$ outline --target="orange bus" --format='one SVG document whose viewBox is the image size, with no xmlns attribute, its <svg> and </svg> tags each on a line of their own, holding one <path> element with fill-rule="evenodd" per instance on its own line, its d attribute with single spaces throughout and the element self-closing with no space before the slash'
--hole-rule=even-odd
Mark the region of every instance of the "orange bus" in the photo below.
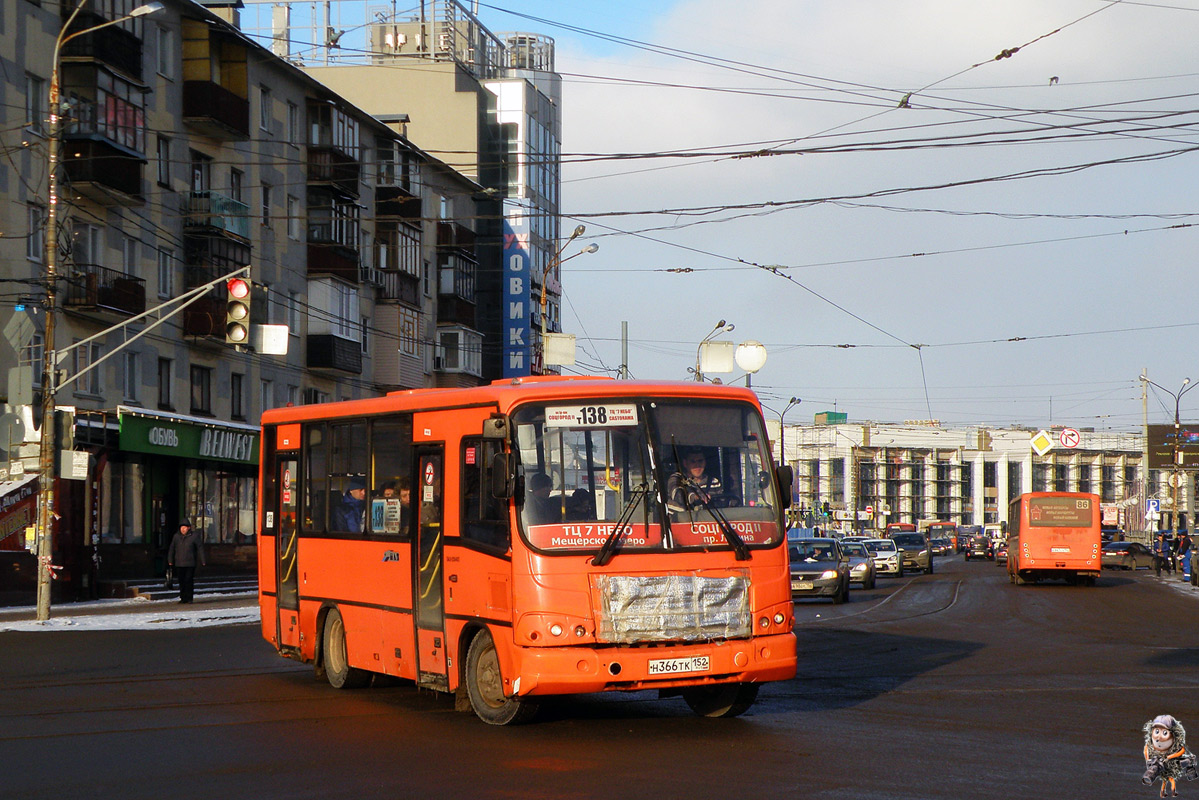
<svg viewBox="0 0 1199 800">
<path fill-rule="evenodd" d="M 1072 584 L 1093 585 L 1100 574 L 1102 549 L 1101 536 L 1100 500 L 1096 494 L 1059 492 L 1034 492 L 1020 495 L 1009 506 L 1007 567 L 1010 581 L 1016 584 L 1034 583 L 1042 579 L 1063 579 Z"/>
<path fill-rule="evenodd" d="M 455 695 L 457 706 L 493 725 L 530 719 L 541 696 L 655 688 L 663 696 L 680 695 L 701 716 L 735 716 L 751 706 L 762 682 L 794 678 L 797 662 L 783 512 L 790 499 L 790 469 L 773 467 L 759 403 L 751 390 L 700 383 L 658 383 L 547 376 L 499 381 L 478 388 L 409 390 L 371 399 L 267 410 L 262 417 L 259 569 L 262 634 L 283 656 L 314 664 L 317 675 L 339 689 L 361 686 L 378 673 Z"/>
</svg>

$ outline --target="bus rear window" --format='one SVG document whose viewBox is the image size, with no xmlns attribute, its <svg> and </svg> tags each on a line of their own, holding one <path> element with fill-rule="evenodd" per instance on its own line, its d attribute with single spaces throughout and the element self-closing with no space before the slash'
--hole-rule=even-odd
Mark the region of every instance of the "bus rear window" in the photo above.
<svg viewBox="0 0 1199 800">
<path fill-rule="evenodd" d="M 1072 497 L 1031 497 L 1028 503 L 1029 527 L 1090 527 L 1094 519 L 1094 509 L 1091 499 Z"/>
</svg>

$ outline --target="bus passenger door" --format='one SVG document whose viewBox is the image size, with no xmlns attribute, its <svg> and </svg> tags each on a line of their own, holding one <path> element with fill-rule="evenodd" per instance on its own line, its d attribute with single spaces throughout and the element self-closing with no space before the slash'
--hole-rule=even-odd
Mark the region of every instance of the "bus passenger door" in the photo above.
<svg viewBox="0 0 1199 800">
<path fill-rule="evenodd" d="M 298 474 L 298 461 L 293 458 L 279 458 L 276 480 L 278 503 L 276 570 L 277 581 L 278 637 L 279 646 L 298 649 L 300 645 L 298 617 L 298 578 L 297 561 L 298 539 L 298 494 L 296 481 Z"/>
<path fill-rule="evenodd" d="M 414 607 L 416 620 L 417 684 L 448 691 L 448 684 L 443 594 L 443 526 L 444 446 L 437 445 L 417 448 L 418 466 L 414 503 L 417 509 L 416 557 L 414 561 Z"/>
</svg>

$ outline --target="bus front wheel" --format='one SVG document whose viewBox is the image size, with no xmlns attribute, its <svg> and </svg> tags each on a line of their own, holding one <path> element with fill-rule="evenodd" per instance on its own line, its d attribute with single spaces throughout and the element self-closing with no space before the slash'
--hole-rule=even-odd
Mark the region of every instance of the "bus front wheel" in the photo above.
<svg viewBox="0 0 1199 800">
<path fill-rule="evenodd" d="M 537 710 L 537 703 L 531 699 L 505 695 L 499 661 L 494 642 L 489 632 L 483 630 L 473 639 L 467 653 L 465 682 L 472 709 L 479 718 L 488 724 L 497 725 L 519 724 L 532 718 Z"/>
<path fill-rule="evenodd" d="M 344 623 L 339 611 L 335 608 L 329 611 L 326 617 L 323 632 L 322 662 L 325 674 L 330 685 L 339 689 L 361 688 L 370 681 L 370 673 L 364 670 L 352 667 L 348 664 L 348 651 L 346 643 Z"/>
<path fill-rule="evenodd" d="M 735 683 L 684 689 L 682 695 L 687 704 L 697 715 L 714 718 L 739 716 L 749 709 L 755 701 L 759 688 L 758 684 Z"/>
</svg>

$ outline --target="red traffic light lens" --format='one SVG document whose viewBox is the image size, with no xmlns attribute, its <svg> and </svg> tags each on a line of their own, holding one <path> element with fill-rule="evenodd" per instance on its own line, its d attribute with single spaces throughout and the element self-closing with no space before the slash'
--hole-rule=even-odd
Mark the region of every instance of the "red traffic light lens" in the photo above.
<svg viewBox="0 0 1199 800">
<path fill-rule="evenodd" d="M 248 281 L 239 278 L 231 279 L 227 282 L 227 290 L 230 296 L 237 299 L 243 299 L 249 296 L 250 292 L 250 285 Z"/>
</svg>

